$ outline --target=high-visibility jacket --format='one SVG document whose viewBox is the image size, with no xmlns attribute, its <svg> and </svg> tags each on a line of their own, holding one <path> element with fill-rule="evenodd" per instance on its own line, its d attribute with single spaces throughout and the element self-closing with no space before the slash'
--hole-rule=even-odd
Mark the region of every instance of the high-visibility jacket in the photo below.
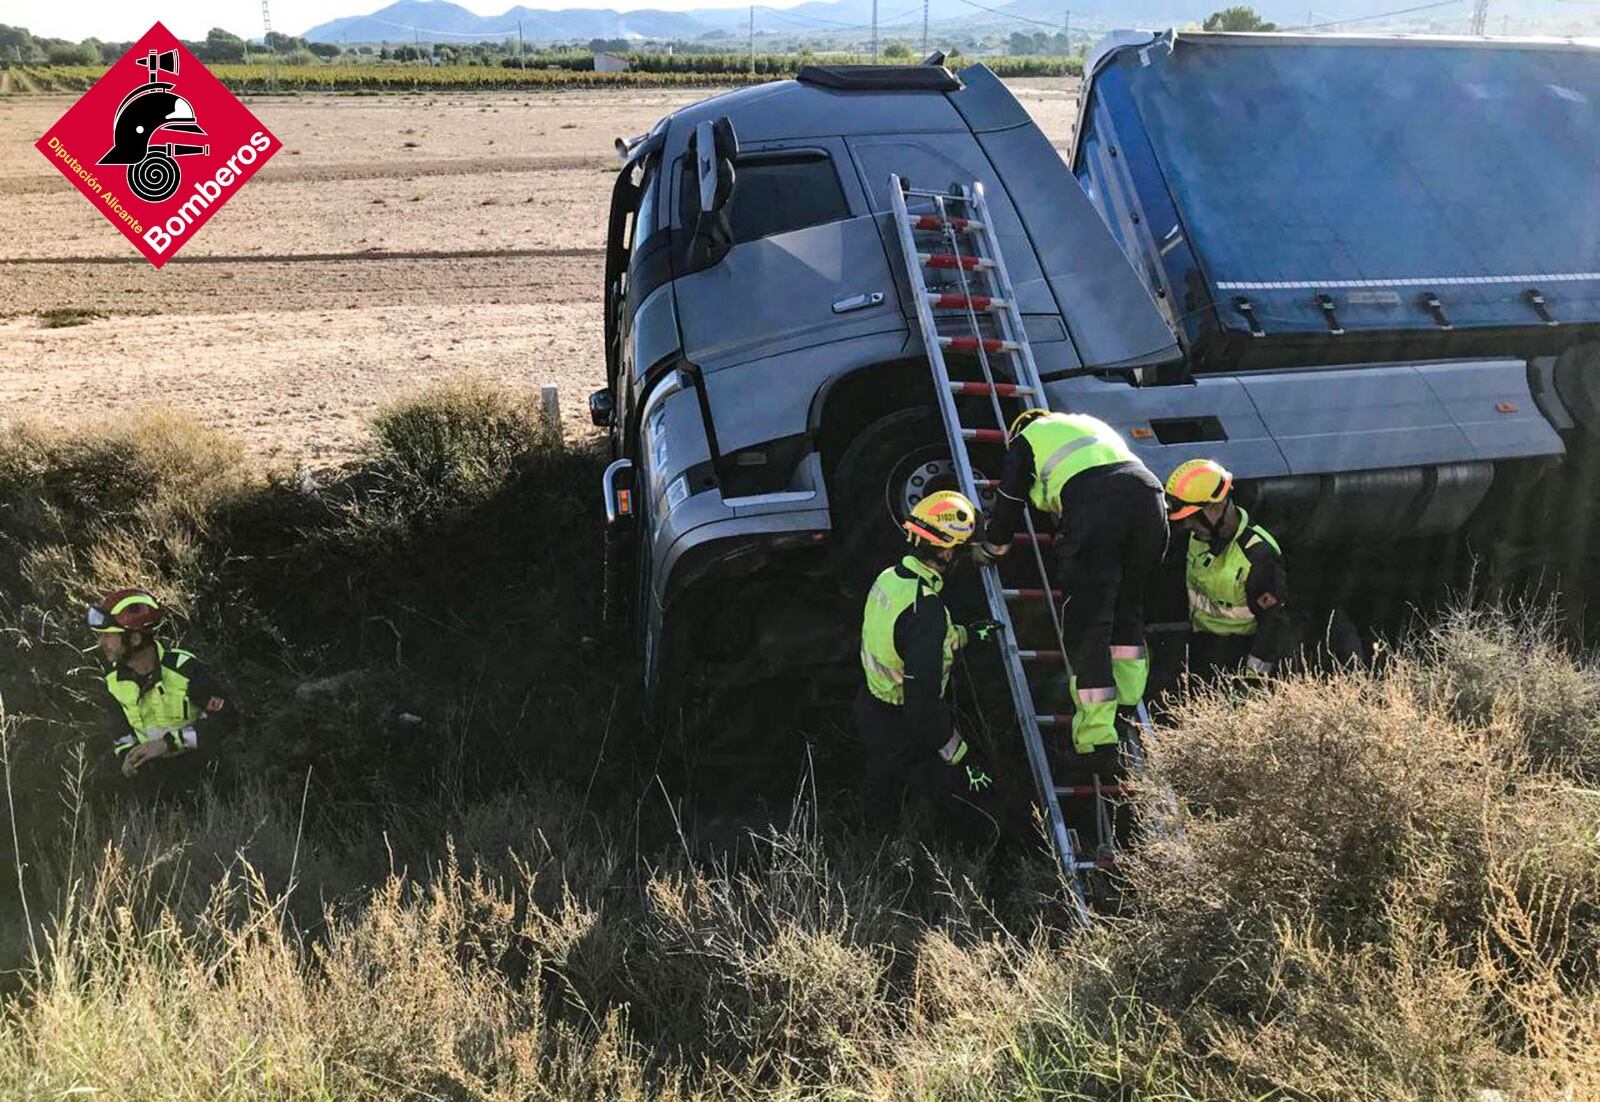
<svg viewBox="0 0 1600 1102">
<path fill-rule="evenodd" d="M 115 753 L 122 754 L 135 745 L 157 738 L 175 735 L 174 749 L 192 748 L 192 739 L 184 740 L 181 734 L 185 728 L 191 728 L 201 714 L 190 698 L 191 679 L 183 670 L 196 660 L 194 654 L 178 649 L 168 649 L 157 643 L 159 677 L 142 693 L 137 679 L 123 673 L 120 667 L 113 667 L 106 675 L 106 685 L 111 695 L 127 717 L 133 737 L 120 739 L 115 746 Z"/>
<path fill-rule="evenodd" d="M 877 699 L 896 706 L 904 704 L 905 663 L 895 644 L 895 627 L 902 613 L 916 605 L 918 601 L 938 598 L 944 583 L 942 574 L 908 554 L 898 566 L 891 566 L 880 573 L 869 592 L 865 604 L 860 655 L 868 689 Z M 945 630 L 940 695 L 947 690 L 955 650 L 963 643 L 964 631 L 951 623 L 949 611 L 944 609 Z"/>
<path fill-rule="evenodd" d="M 1247 585 L 1252 570 L 1263 557 L 1277 558 L 1281 553 L 1277 542 L 1266 530 L 1251 524 L 1247 513 L 1240 508 L 1238 528 L 1234 536 L 1220 552 L 1214 551 L 1211 542 L 1191 533 L 1187 555 L 1186 578 L 1191 623 L 1196 631 L 1217 635 L 1249 635 L 1257 631 L 1257 617 L 1250 603 Z"/>
<path fill-rule="evenodd" d="M 1050 413 L 1029 423 L 1019 434 L 1033 454 L 1034 478 L 1029 490 L 1029 500 L 1036 509 L 1059 515 L 1062 490 L 1073 477 L 1089 469 L 1131 461 L 1136 458 L 1122 437 L 1112 428 L 1096 418 L 1083 414 Z"/>
</svg>

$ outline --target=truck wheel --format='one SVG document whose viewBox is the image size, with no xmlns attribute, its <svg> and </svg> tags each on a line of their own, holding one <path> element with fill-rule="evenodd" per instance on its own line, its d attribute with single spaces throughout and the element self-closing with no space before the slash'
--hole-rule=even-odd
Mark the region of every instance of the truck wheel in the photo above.
<svg viewBox="0 0 1600 1102">
<path fill-rule="evenodd" d="M 892 412 L 864 428 L 841 456 L 831 484 L 838 577 L 845 592 L 853 597 L 865 594 L 875 576 L 906 546 L 901 524 L 913 505 L 932 492 L 959 488 L 940 416 L 932 408 L 913 408 Z M 987 509 L 992 503 L 986 494 L 979 507 Z M 985 477 L 982 471 L 974 471 L 977 478 Z"/>
</svg>

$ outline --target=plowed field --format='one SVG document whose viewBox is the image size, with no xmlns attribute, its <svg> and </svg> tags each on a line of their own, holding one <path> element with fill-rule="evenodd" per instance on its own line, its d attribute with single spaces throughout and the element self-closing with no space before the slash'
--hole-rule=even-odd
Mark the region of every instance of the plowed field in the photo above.
<svg viewBox="0 0 1600 1102">
<path fill-rule="evenodd" d="M 606 209 L 615 175 L 614 137 L 644 132 L 663 114 L 710 93 L 675 89 L 516 95 L 261 97 L 246 102 L 286 146 L 163 270 L 155 271 L 31 146 L 72 101 L 64 96 L 0 97 L 0 214 L 9 230 L 0 241 L 0 417 L 37 416 L 59 423 L 100 420 L 112 409 L 159 403 L 236 434 L 262 457 L 320 465 L 336 462 L 360 446 L 362 419 L 384 401 L 432 381 L 470 372 L 523 385 L 559 384 L 569 433 L 588 433 L 584 396 L 603 381 L 601 292 Z M 1074 81 L 1041 79 L 1014 82 L 1019 95 L 1058 146 L 1069 138 L 1076 104 Z M 52 329 L 45 320 L 59 310 L 93 313 L 87 323 Z"/>
</svg>

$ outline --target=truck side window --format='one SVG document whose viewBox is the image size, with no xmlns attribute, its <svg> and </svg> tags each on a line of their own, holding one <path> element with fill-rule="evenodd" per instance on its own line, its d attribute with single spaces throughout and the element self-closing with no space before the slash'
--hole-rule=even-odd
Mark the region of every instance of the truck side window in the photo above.
<svg viewBox="0 0 1600 1102">
<path fill-rule="evenodd" d="M 641 245 L 648 241 L 658 227 L 656 218 L 657 200 L 657 159 L 651 158 L 644 166 L 640 183 L 641 192 L 639 206 L 632 220 L 631 230 L 630 253 L 636 256 Z"/>
<path fill-rule="evenodd" d="M 740 157 L 735 161 L 736 183 L 728 214 L 734 245 L 851 217 L 849 207 L 831 159 L 820 151 L 798 151 L 773 155 L 757 154 Z M 695 186 L 691 161 L 680 179 L 681 212 L 680 219 L 684 226 L 692 226 L 696 215 Z"/>
</svg>

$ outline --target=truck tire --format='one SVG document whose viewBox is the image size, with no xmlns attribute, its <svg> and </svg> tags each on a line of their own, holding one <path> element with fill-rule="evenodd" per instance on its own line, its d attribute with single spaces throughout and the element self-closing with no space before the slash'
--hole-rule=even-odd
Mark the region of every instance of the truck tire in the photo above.
<svg viewBox="0 0 1600 1102">
<path fill-rule="evenodd" d="M 834 473 L 831 490 L 838 575 L 841 587 L 851 598 L 863 596 L 876 575 L 905 547 L 905 537 L 900 525 L 906 514 L 905 487 L 926 474 L 929 489 L 954 488 L 954 478 L 939 475 L 949 467 L 949 450 L 938 414 L 928 407 L 897 410 L 864 427 L 844 452 Z"/>
<path fill-rule="evenodd" d="M 933 491 L 959 488 L 942 422 L 936 410 L 925 406 L 894 411 L 863 428 L 844 452 L 835 470 L 830 487 L 837 559 L 836 570 L 842 590 L 853 599 L 864 595 L 877 573 L 892 562 L 906 545 L 901 523 L 914 503 Z M 984 499 L 976 504 L 985 509 L 993 502 Z M 979 468 L 976 477 L 985 477 Z"/>
</svg>

